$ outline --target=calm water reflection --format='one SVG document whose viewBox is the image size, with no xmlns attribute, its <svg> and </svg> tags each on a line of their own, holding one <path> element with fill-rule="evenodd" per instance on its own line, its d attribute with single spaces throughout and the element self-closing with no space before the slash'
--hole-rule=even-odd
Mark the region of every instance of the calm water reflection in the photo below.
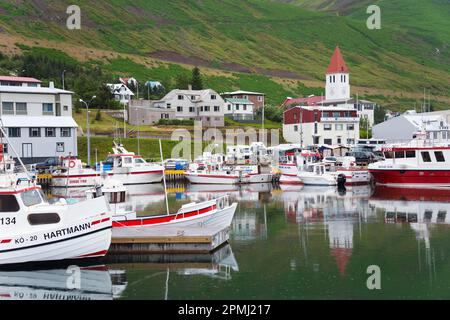
<svg viewBox="0 0 450 320">
<path fill-rule="evenodd" d="M 0 271 L 0 298 L 17 297 L 44 299 L 71 297 L 81 299 L 382 299 L 405 299 L 450 298 L 450 190 L 429 190 L 356 187 L 346 190 L 324 187 L 293 187 L 273 188 L 270 184 L 238 187 L 218 186 L 178 186 L 170 189 L 169 202 L 172 211 L 176 211 L 182 203 L 209 199 L 228 193 L 239 205 L 233 226 L 231 243 L 213 254 L 203 255 L 184 255 L 108 256 L 104 262 L 105 266 L 93 268 L 85 267 L 82 274 L 87 280 L 83 282 L 87 287 L 67 291 L 64 286 L 67 276 L 64 269 L 33 271 Z M 156 214 L 165 212 L 165 201 L 162 185 L 133 187 L 126 210 L 136 210 L 143 214 Z M 370 264 L 381 267 L 381 290 L 367 290 L 367 268 Z M 83 199 L 84 190 L 52 190 L 53 196 Z M 62 296 L 43 295 L 51 288 Z"/>
</svg>

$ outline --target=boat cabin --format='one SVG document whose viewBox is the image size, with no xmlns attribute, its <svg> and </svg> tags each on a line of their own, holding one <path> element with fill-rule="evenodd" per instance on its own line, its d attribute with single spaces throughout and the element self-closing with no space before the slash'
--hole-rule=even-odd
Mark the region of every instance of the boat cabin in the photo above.
<svg viewBox="0 0 450 320">
<path fill-rule="evenodd" d="M 385 163 L 411 165 L 411 166 L 424 167 L 443 167 L 447 168 L 450 163 L 450 147 L 445 147 L 413 148 L 407 147 L 403 148 L 399 148 L 386 148 L 382 149 L 383 154 L 385 158 L 384 164 Z"/>
</svg>

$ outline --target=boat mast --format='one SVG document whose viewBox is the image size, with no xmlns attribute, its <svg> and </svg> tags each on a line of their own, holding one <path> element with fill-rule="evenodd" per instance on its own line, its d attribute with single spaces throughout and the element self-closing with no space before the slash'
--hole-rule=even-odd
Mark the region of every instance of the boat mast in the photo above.
<svg viewBox="0 0 450 320">
<path fill-rule="evenodd" d="M 12 150 L 17 157 L 18 160 L 20 164 L 24 170 L 30 180 L 34 180 L 31 177 L 29 172 L 24 164 L 21 159 L 21 158 L 17 152 L 14 147 L 10 142 L 6 135 L 5 130 L 4 132 L 3 122 L 1 118 L 0 119 L 0 129 L 2 137 L 4 137 L 7 143 L 8 143 L 8 147 L 11 147 Z"/>
<path fill-rule="evenodd" d="M 169 214 L 169 207 L 167 190 L 167 186 L 165 174 L 165 172 L 163 169 L 163 179 L 165 196 L 166 204 L 166 212 L 168 216 Z M 161 166 L 164 166 L 164 161 L 162 149 L 162 144 L 161 139 L 159 139 L 159 143 L 161 160 Z"/>
</svg>

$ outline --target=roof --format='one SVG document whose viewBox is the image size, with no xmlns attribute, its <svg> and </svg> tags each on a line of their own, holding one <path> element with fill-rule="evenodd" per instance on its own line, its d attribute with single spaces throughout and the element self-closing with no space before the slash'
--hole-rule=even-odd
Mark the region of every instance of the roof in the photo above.
<svg viewBox="0 0 450 320">
<path fill-rule="evenodd" d="M 240 94 L 249 95 L 262 95 L 266 96 L 265 95 L 264 93 L 254 92 L 238 90 L 239 91 L 229 92 L 224 92 L 223 95 L 242 95 Z"/>
<path fill-rule="evenodd" d="M 79 127 L 75 121 L 72 117 L 43 116 L 7 116 L 3 115 L 1 117 L 4 127 Z"/>
<path fill-rule="evenodd" d="M 349 73 L 349 70 L 344 60 L 341 52 L 339 47 L 337 45 L 334 52 L 329 66 L 327 70 L 327 74 L 340 73 Z"/>
<path fill-rule="evenodd" d="M 296 109 L 302 109 L 312 111 L 316 110 L 325 112 L 342 111 L 356 112 L 358 110 L 351 108 L 342 107 L 336 106 L 338 107 L 332 106 L 295 106 L 293 107 L 288 109 L 284 111 L 284 113 L 291 112 Z"/>
<path fill-rule="evenodd" d="M 229 102 L 233 104 L 253 104 L 252 102 L 247 99 L 228 98 L 224 100 L 226 100 L 226 102 Z"/>
<path fill-rule="evenodd" d="M 117 84 L 106 84 L 106 86 L 110 88 L 113 92 L 114 93 L 119 92 L 121 88 L 125 88 L 125 90 L 127 93 L 128 94 L 134 96 L 134 94 L 125 84 L 121 83 Z"/>
<path fill-rule="evenodd" d="M 317 105 L 317 104 L 325 99 L 325 97 L 323 96 L 309 96 L 311 97 L 303 98 L 285 98 L 287 99 L 283 102 L 283 106 L 286 106 L 294 104 L 298 105 L 313 106 Z"/>
<path fill-rule="evenodd" d="M 43 87 L 32 87 L 10 86 L 0 86 L 0 92 L 21 93 L 45 94 L 73 94 L 73 92 L 71 91 L 64 90 L 55 88 Z"/>
<path fill-rule="evenodd" d="M 27 83 L 41 83 L 43 82 L 39 80 L 34 78 L 28 77 L 7 76 L 0 76 L 0 81 L 18 82 Z"/>
</svg>

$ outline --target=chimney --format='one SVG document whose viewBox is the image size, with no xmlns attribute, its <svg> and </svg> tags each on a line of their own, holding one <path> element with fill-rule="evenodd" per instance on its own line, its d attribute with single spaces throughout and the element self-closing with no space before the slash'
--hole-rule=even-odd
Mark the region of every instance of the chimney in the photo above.
<svg viewBox="0 0 450 320">
<path fill-rule="evenodd" d="M 54 83 L 55 82 L 51 81 L 49 83 L 49 88 L 53 88 L 52 89 L 54 88 Z"/>
<path fill-rule="evenodd" d="M 192 91 L 192 86 L 190 83 L 188 86 L 188 90 L 191 91 Z"/>
</svg>

